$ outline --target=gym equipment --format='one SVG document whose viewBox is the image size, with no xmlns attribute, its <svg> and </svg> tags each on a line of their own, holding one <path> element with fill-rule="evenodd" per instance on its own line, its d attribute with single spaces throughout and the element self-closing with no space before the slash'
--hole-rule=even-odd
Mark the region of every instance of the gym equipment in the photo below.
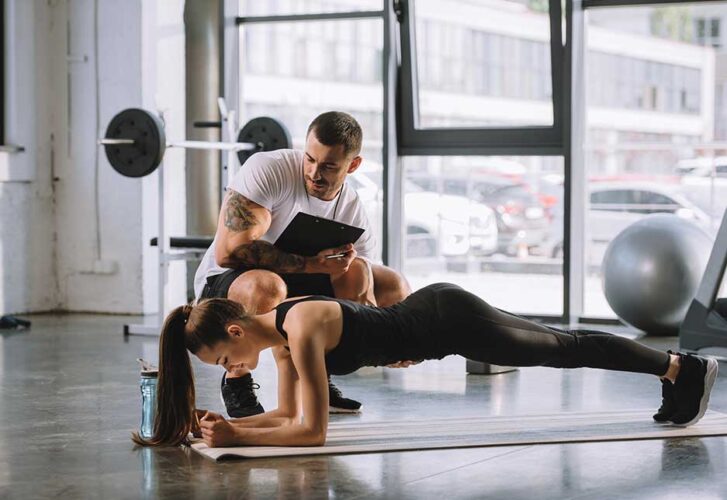
<svg viewBox="0 0 727 500">
<path fill-rule="evenodd" d="M 269 117 L 254 118 L 239 131 L 236 138 L 247 142 L 167 141 L 162 119 L 153 112 L 137 108 L 129 108 L 118 113 L 110 121 L 103 139 L 98 140 L 98 144 L 104 147 L 107 158 L 112 167 L 121 175 L 138 178 L 150 175 L 161 165 L 167 148 L 201 149 L 228 152 L 227 175 L 233 176 L 237 169 L 234 152 L 242 164 L 254 153 L 292 147 L 292 139 L 287 129 L 281 122 Z M 158 198 L 159 209 L 158 224 L 159 238 L 152 239 L 151 246 L 157 246 L 159 286 L 158 296 L 160 323 L 163 319 L 169 263 L 175 260 L 188 260 L 202 258 L 212 238 L 190 236 L 171 238 L 165 234 L 164 213 L 164 168 L 158 168 Z M 218 100 L 222 122 L 196 122 L 196 126 L 225 128 L 230 139 L 235 136 L 234 111 L 228 111 L 223 98 Z M 159 335 L 159 324 L 124 324 L 124 335 Z"/>
<path fill-rule="evenodd" d="M 414 450 L 528 445 L 541 444 L 618 441 L 724 435 L 727 431 L 727 414 L 708 411 L 698 424 L 686 428 L 657 425 L 651 418 L 652 410 L 635 410 L 585 413 L 563 413 L 547 415 L 501 416 L 487 417 L 475 416 L 408 421 L 357 422 L 353 423 L 334 422 L 329 424 L 327 441 L 324 446 L 299 447 L 257 446 L 210 448 L 200 441 L 191 444 L 193 450 L 212 460 L 221 460 L 227 458 L 247 458 L 380 452 Z"/>
<path fill-rule="evenodd" d="M 666 214 L 656 214 L 645 217 L 623 230 L 608 245 L 602 264 L 603 288 L 607 301 L 617 315 L 626 322 L 652 335 L 676 335 L 697 289 L 708 259 L 708 250 L 712 243 L 711 237 L 703 230 L 691 222 L 674 215 Z"/>
<path fill-rule="evenodd" d="M 161 164 L 166 148 L 203 149 L 207 150 L 236 151 L 241 164 L 253 153 L 292 147 L 292 139 L 286 127 L 279 121 L 269 117 L 254 118 L 241 129 L 238 138 L 238 142 L 229 142 L 183 141 L 167 142 L 163 122 L 156 114 L 139 108 L 130 108 L 116 114 L 109 123 L 104 138 L 97 142 L 104 147 L 107 158 L 112 167 L 122 175 L 129 177 L 141 177 L 151 174 Z"/>
<path fill-rule="evenodd" d="M 727 268 L 727 210 L 724 215 L 704 273 L 694 298 L 690 305 L 679 333 L 680 339 L 680 347 L 685 350 L 694 351 L 707 347 L 716 347 L 727 348 L 727 309 L 725 299 L 716 299 Z"/>
<path fill-rule="evenodd" d="M 292 139 L 286 127 L 277 120 L 269 117 L 259 117 L 251 120 L 242 127 L 237 138 L 237 143 L 251 143 L 256 145 L 259 149 L 238 149 L 237 153 L 240 164 L 242 164 L 253 154 L 258 151 L 264 151 L 287 148 L 292 148 Z"/>
</svg>

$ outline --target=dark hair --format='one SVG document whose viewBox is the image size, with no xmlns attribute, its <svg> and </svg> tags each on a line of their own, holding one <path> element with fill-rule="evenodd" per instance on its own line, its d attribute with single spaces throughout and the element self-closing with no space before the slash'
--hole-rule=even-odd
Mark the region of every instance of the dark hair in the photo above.
<svg viewBox="0 0 727 500">
<path fill-rule="evenodd" d="M 332 146 L 343 145 L 346 155 L 351 155 L 355 156 L 359 154 L 361 150 L 362 138 L 362 130 L 359 124 L 354 117 L 347 113 L 338 111 L 330 111 L 321 114 L 314 119 L 309 126 L 306 137 L 312 132 L 321 144 L 328 146 Z"/>
<path fill-rule="evenodd" d="M 153 437 L 144 440 L 138 433 L 133 433 L 132 440 L 139 445 L 152 446 L 177 445 L 185 441 L 194 421 L 195 401 L 194 379 L 188 351 L 194 354 L 204 346 L 212 348 L 216 343 L 230 339 L 225 328 L 231 321 L 246 320 L 249 316 L 239 303 L 224 298 L 205 299 L 195 306 L 187 305 L 177 307 L 167 317 L 162 328 L 159 344 L 159 366 L 156 413 L 153 429 Z"/>
</svg>

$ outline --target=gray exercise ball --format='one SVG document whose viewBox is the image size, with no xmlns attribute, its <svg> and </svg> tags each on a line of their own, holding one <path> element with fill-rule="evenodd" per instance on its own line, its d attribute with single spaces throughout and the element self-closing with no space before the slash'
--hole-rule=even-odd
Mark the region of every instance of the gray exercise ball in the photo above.
<svg viewBox="0 0 727 500">
<path fill-rule="evenodd" d="M 676 335 L 699 285 L 714 241 L 705 231 L 691 222 L 675 215 L 655 214 L 646 217 L 627 227 L 610 242 L 605 253 L 602 265 L 603 287 L 606 299 L 613 310 L 622 320 L 652 335 Z"/>
</svg>

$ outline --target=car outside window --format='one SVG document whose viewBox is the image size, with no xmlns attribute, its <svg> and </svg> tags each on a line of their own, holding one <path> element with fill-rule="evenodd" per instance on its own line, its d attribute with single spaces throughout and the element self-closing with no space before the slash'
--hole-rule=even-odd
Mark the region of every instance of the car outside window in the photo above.
<svg viewBox="0 0 727 500">
<path fill-rule="evenodd" d="M 620 212 L 627 211 L 634 202 L 633 196 L 633 192 L 629 190 L 614 189 L 612 190 L 608 190 L 592 192 L 590 196 L 591 210 L 608 211 Z"/>
<path fill-rule="evenodd" d="M 642 190 L 638 191 L 634 191 L 636 203 L 636 206 L 629 210 L 630 212 L 635 213 L 647 214 L 656 213 L 674 213 L 680 208 L 680 204 L 670 197 L 651 191 Z"/>
</svg>

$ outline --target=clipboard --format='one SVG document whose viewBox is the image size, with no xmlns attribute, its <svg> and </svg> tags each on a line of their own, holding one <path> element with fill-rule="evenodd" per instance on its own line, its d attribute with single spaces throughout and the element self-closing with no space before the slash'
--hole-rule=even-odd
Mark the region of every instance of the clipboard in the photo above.
<svg viewBox="0 0 727 500">
<path fill-rule="evenodd" d="M 312 215 L 299 211 L 273 245 L 284 252 L 308 257 L 317 255 L 321 250 L 328 249 L 356 242 L 365 230 L 360 228 L 329 219 Z"/>
</svg>

